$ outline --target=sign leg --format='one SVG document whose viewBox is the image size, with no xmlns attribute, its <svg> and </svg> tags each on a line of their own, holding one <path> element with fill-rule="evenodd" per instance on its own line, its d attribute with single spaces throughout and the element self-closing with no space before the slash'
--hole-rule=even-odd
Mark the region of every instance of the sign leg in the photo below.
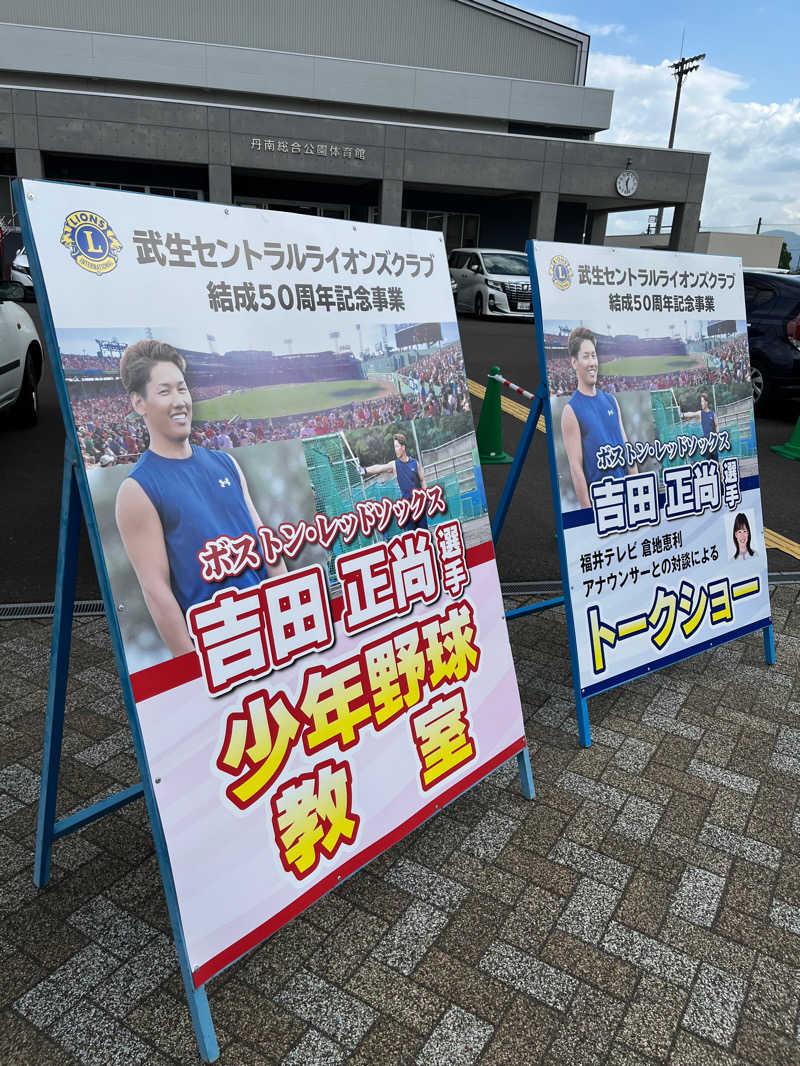
<svg viewBox="0 0 800 1066">
<path fill-rule="evenodd" d="M 81 511 L 73 460 L 67 447 L 64 458 L 57 570 L 48 690 L 34 866 L 34 883 L 40 888 L 49 883 L 51 854 L 54 835 L 56 801 L 63 732 L 65 700 L 70 649 Z"/>
<path fill-rule="evenodd" d="M 499 537 L 526 458 L 542 411 L 544 390 L 541 383 L 536 392 L 536 401 L 530 410 L 523 431 L 522 437 L 515 452 L 512 464 L 492 524 L 492 538 L 496 546 Z"/>
<path fill-rule="evenodd" d="M 517 754 L 518 767 L 523 795 L 527 799 L 533 799 L 535 796 L 535 788 L 529 751 L 527 746 Z"/>
<path fill-rule="evenodd" d="M 774 633 L 772 623 L 763 629 L 765 661 L 768 665 L 772 665 L 776 662 L 774 639 Z"/>
<path fill-rule="evenodd" d="M 219 1048 L 204 986 L 195 989 L 185 982 L 187 999 L 198 1048 L 202 1060 L 209 1063 L 214 1062 L 219 1056 Z"/>
<path fill-rule="evenodd" d="M 576 709 L 579 740 L 580 747 L 587 747 L 591 746 L 591 736 L 587 704 L 586 699 L 576 689 Z"/>
</svg>

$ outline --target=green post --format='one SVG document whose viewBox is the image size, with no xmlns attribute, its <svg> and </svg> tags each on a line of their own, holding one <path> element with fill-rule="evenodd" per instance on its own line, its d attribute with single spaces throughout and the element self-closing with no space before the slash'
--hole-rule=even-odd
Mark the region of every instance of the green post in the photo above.
<svg viewBox="0 0 800 1066">
<path fill-rule="evenodd" d="M 800 460 L 800 418 L 798 418 L 791 436 L 790 441 L 783 445 L 775 445 L 771 446 L 771 450 L 789 459 Z"/>
<path fill-rule="evenodd" d="M 490 371 L 476 434 L 481 464 L 511 464 L 512 458 L 503 451 L 502 440 L 501 384 L 492 376 L 500 373 L 499 367 L 493 366 Z"/>
</svg>

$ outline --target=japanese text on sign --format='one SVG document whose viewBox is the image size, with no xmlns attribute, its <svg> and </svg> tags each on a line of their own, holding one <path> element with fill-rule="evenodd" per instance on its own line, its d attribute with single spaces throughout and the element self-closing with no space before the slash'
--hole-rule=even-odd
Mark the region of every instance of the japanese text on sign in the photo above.
<svg viewBox="0 0 800 1066">
<path fill-rule="evenodd" d="M 267 136 L 263 137 L 253 136 L 250 140 L 250 150 L 252 151 L 293 155 L 301 154 L 311 156 L 350 159 L 361 161 L 366 160 L 366 148 L 334 143 L 303 142 Z"/>
<path fill-rule="evenodd" d="M 249 312 L 283 310 L 338 312 L 347 311 L 405 311 L 405 296 L 403 290 L 396 286 L 375 286 L 369 289 L 364 286 L 335 285 L 279 284 L 273 293 L 273 284 L 255 284 L 251 282 L 236 284 L 209 281 L 206 286 L 210 311 L 216 312 L 235 312 L 240 310 Z"/>
<path fill-rule="evenodd" d="M 191 607 L 187 615 L 189 630 L 196 645 L 208 691 L 215 696 L 288 665 L 304 655 L 330 647 L 334 641 L 333 619 L 323 570 L 318 564 L 267 580 L 245 590 L 225 589 L 204 603 Z M 432 604 L 441 597 L 440 571 L 444 576 L 445 588 L 452 597 L 458 596 L 469 581 L 463 538 L 455 521 L 435 539 L 428 530 L 417 529 L 337 557 L 336 566 L 344 601 L 342 624 L 351 635 L 411 611 L 415 603 Z M 248 535 L 235 541 L 225 536 L 207 543 L 198 556 L 205 581 L 217 581 L 248 566 L 258 569 L 260 562 L 254 539 Z M 261 543 L 270 543 L 268 562 L 274 564 L 278 553 L 263 533 L 269 527 L 260 527 Z"/>
<path fill-rule="evenodd" d="M 680 270 L 670 271 L 665 269 L 647 268 L 637 269 L 585 264 L 578 264 L 578 285 L 603 286 L 625 286 L 632 287 L 637 285 L 641 288 L 668 288 L 720 290 L 732 289 L 737 276 L 732 272 L 723 272 L 711 270 L 692 271 L 688 270 Z"/>
<path fill-rule="evenodd" d="M 734 617 L 733 602 L 758 594 L 760 590 L 760 579 L 755 577 L 736 582 L 721 578 L 696 587 L 688 579 L 682 582 L 677 592 L 657 585 L 650 609 L 612 624 L 602 620 L 599 606 L 593 605 L 586 610 L 594 673 L 599 675 L 605 672 L 607 665 L 605 648 L 615 648 L 617 643 L 640 634 L 649 633 L 651 642 L 658 651 L 664 650 L 677 628 L 685 641 L 693 636 L 708 613 L 710 625 L 715 626 L 732 622 Z M 678 615 L 685 616 L 678 625 Z"/>
<path fill-rule="evenodd" d="M 256 248 L 245 237 L 241 242 L 229 243 L 220 239 L 205 240 L 199 235 L 189 237 L 177 232 L 162 232 L 153 230 L 133 230 L 133 240 L 137 254 L 137 264 L 190 269 L 229 269 L 235 266 L 249 270 L 291 271 L 317 273 L 326 268 L 335 274 L 346 273 L 353 275 L 398 278 L 404 275 L 411 278 L 432 276 L 434 262 L 433 256 L 387 249 L 373 250 L 333 247 L 325 250 L 321 245 L 273 242 L 264 241 Z"/>
<path fill-rule="evenodd" d="M 623 478 L 607 477 L 590 485 L 590 494 L 597 533 L 601 536 L 631 531 L 642 526 L 658 524 L 662 517 L 672 520 L 719 510 L 724 502 L 731 509 L 735 508 L 741 499 L 737 460 L 733 458 L 723 462 L 723 473 L 720 477 L 720 464 L 713 460 L 702 460 L 693 464 L 666 468 L 662 474 L 665 492 L 663 505 L 659 497 L 657 475 L 653 472 L 629 475 Z"/>
<path fill-rule="evenodd" d="M 216 767 L 234 780 L 226 786 L 225 796 L 237 810 L 246 810 L 266 794 L 283 770 L 294 747 L 302 741 L 306 755 L 312 756 L 334 745 L 342 753 L 357 745 L 365 727 L 380 731 L 411 710 L 409 726 L 420 766 L 420 785 L 426 791 L 476 756 L 477 750 L 471 735 L 463 687 L 435 695 L 426 706 L 418 708 L 427 693 L 437 693 L 445 684 L 462 683 L 477 670 L 481 659 L 473 609 L 466 599 L 450 604 L 442 615 L 434 615 L 394 631 L 361 648 L 359 652 L 331 665 L 307 668 L 297 700 L 293 704 L 284 692 L 255 691 L 242 700 L 242 710 L 228 715 Z M 330 858 L 342 842 L 353 843 L 360 820 L 353 810 L 352 781 L 348 763 L 329 760 L 316 764 L 312 772 L 283 782 L 271 799 L 275 837 L 285 870 L 302 879 L 314 870 L 323 854 Z"/>
</svg>

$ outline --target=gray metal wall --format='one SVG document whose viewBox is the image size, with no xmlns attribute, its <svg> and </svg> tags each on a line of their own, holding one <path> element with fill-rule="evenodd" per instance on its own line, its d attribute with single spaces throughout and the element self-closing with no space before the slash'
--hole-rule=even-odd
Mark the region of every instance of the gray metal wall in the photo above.
<svg viewBox="0 0 800 1066">
<path fill-rule="evenodd" d="M 575 83 L 578 60 L 577 44 L 453 0 L 239 0 L 226 4 L 215 0 L 137 0 L 22 0 L 4 0 L 0 6 L 0 22 L 188 41 L 233 45 L 493 75 L 503 75 L 547 82 Z"/>
</svg>

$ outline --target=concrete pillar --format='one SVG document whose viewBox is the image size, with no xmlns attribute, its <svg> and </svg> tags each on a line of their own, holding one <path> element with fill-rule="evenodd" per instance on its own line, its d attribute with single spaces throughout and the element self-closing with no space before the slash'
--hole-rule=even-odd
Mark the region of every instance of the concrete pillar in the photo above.
<svg viewBox="0 0 800 1066">
<path fill-rule="evenodd" d="M 25 89 L 13 89 L 11 93 L 11 108 L 13 112 L 13 142 L 15 146 L 16 175 L 21 178 L 40 179 L 44 176 L 43 163 L 39 145 L 36 92 Z"/>
<path fill-rule="evenodd" d="M 555 238 L 556 217 L 558 206 L 558 193 L 541 191 L 534 199 L 531 215 L 530 227 L 530 234 L 533 239 L 551 241 Z"/>
<path fill-rule="evenodd" d="M 669 250 L 691 252 L 695 250 L 700 218 L 700 210 L 701 206 L 699 202 L 675 204 L 674 213 L 668 246 Z"/>
<path fill-rule="evenodd" d="M 38 179 L 43 178 L 43 169 L 42 156 L 39 149 L 29 148 L 17 148 L 15 152 L 16 160 L 16 170 L 17 176 L 21 178 Z"/>
<path fill-rule="evenodd" d="M 380 220 L 381 224 L 398 226 L 402 225 L 402 210 L 403 184 L 402 180 L 384 178 L 381 183 Z"/>
<path fill-rule="evenodd" d="M 232 204 L 232 171 L 230 165 L 216 164 L 210 164 L 208 168 L 209 182 L 209 201 L 214 203 L 227 204 Z"/>
<path fill-rule="evenodd" d="M 587 243 L 595 245 L 603 245 L 606 234 L 609 211 L 595 211 L 590 213 L 589 226 L 587 237 Z"/>
</svg>

